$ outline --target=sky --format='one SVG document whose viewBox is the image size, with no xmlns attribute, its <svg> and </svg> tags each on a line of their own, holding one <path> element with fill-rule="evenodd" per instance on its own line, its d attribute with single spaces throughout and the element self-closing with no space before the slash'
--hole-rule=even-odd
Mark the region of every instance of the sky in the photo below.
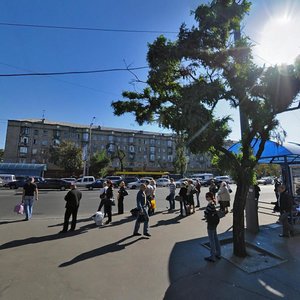
<svg viewBox="0 0 300 300">
<path fill-rule="evenodd" d="M 0 36 L 2 41 L 0 49 L 0 74 L 43 72 L 58 72 L 98 70 L 132 67 L 147 67 L 146 58 L 148 47 L 161 33 L 171 40 L 176 40 L 176 33 L 183 22 L 190 26 L 195 23 L 191 12 L 199 5 L 209 1 L 193 0 L 153 0 L 149 1 L 131 0 L 42 0 L 0 0 Z M 52 76 L 0 77 L 0 149 L 5 147 L 7 123 L 10 119 L 45 118 L 54 121 L 68 122 L 88 125 L 93 121 L 94 125 L 160 132 L 167 131 L 154 125 L 145 125 L 139 127 L 130 113 L 119 117 L 113 116 L 112 101 L 121 100 L 123 90 L 141 90 L 145 85 L 134 83 L 134 75 L 127 71 L 88 74 Z M 291 63 L 300 49 L 300 20 L 295 17 L 300 15 L 300 0 L 253 0 L 251 11 L 242 24 L 242 31 L 250 37 L 254 46 L 254 57 L 257 63 L 269 65 L 284 62 Z M 300 124 L 300 110 L 283 113 L 279 117 L 282 126 L 287 132 L 287 141 L 300 142 L 299 130 Z M 234 120 L 230 123 L 232 130 L 230 138 L 237 141 L 240 137 L 239 115 L 237 110 L 230 109 L 224 103 L 218 107 L 218 115 L 230 114 Z M 89 30 L 75 30 L 12 26 L 3 23 L 47 26 L 93 28 L 136 31 L 132 32 Z M 140 80 L 147 80 L 147 68 L 134 71 Z"/>
</svg>

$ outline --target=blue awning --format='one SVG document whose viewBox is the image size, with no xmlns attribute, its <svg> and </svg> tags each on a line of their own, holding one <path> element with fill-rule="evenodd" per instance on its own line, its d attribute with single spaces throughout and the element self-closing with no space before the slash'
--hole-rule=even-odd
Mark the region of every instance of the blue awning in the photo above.
<svg viewBox="0 0 300 300">
<path fill-rule="evenodd" d="M 271 163 L 276 164 L 282 164 L 286 163 L 291 164 L 300 164 L 300 144 L 291 142 L 288 142 L 281 144 L 272 141 L 268 141 L 265 143 L 265 147 L 260 159 L 258 162 L 267 164 Z M 253 139 L 251 146 L 255 155 L 258 151 L 261 140 L 257 139 Z M 241 143 L 236 143 L 229 148 L 229 152 L 230 151 L 236 154 L 240 153 Z"/>
<path fill-rule="evenodd" d="M 0 173 L 3 174 L 26 175 L 24 176 L 42 176 L 43 172 L 47 170 L 47 165 L 45 164 L 38 164 L 18 163 L 0 163 Z"/>
</svg>

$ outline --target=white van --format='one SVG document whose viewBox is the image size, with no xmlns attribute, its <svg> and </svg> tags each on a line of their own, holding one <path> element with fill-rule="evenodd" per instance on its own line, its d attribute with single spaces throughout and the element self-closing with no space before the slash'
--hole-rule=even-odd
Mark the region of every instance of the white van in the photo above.
<svg viewBox="0 0 300 300">
<path fill-rule="evenodd" d="M 213 174 L 211 173 L 201 173 L 197 174 L 193 174 L 192 177 L 193 178 L 200 180 L 201 185 L 202 184 L 205 184 L 208 180 L 213 179 Z"/>
<path fill-rule="evenodd" d="M 16 179 L 15 175 L 11 174 L 0 174 L 0 178 L 2 179 L 3 185 L 4 185 L 10 182 L 15 181 L 16 181 Z"/>
<path fill-rule="evenodd" d="M 86 185 L 91 183 L 95 182 L 95 177 L 93 176 L 84 176 L 79 178 L 75 181 L 75 185 L 79 187 L 86 187 Z"/>
</svg>

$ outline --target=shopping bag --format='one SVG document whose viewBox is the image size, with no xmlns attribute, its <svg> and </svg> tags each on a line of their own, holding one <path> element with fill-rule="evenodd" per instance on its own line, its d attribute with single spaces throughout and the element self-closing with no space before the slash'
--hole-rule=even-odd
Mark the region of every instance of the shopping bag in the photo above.
<svg viewBox="0 0 300 300">
<path fill-rule="evenodd" d="M 23 214 L 24 212 L 24 207 L 22 203 L 17 204 L 14 208 L 14 212 L 16 212 L 18 214 Z"/>
<path fill-rule="evenodd" d="M 96 214 L 92 216 L 92 218 L 96 224 L 98 226 L 99 226 L 103 225 L 103 221 L 104 215 L 103 213 L 99 211 L 100 212 L 96 212 Z"/>
<path fill-rule="evenodd" d="M 156 209 L 156 201 L 157 200 L 153 199 L 150 201 L 151 205 L 151 209 Z"/>
</svg>

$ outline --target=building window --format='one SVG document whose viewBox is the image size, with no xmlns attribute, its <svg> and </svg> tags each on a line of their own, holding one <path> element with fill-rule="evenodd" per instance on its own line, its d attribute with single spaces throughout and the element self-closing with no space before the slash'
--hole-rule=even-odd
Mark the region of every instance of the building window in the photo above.
<svg viewBox="0 0 300 300">
<path fill-rule="evenodd" d="M 151 146 L 150 149 L 150 153 L 153 154 L 155 153 L 155 147 Z"/>
<path fill-rule="evenodd" d="M 173 161 L 173 156 L 172 155 L 168 155 L 168 161 L 171 162 Z"/>
<path fill-rule="evenodd" d="M 129 139 L 129 143 L 133 143 L 134 141 L 134 137 L 130 137 Z"/>
<path fill-rule="evenodd" d="M 108 138 L 109 142 L 113 142 L 114 140 L 114 136 L 110 135 Z"/>
<path fill-rule="evenodd" d="M 153 161 L 151 162 L 155 161 L 155 156 L 156 155 L 152 154 L 150 156 L 150 161 Z"/>
<path fill-rule="evenodd" d="M 135 151 L 135 150 L 134 146 L 130 145 L 132 146 L 129 146 L 129 152 L 134 153 Z"/>
<path fill-rule="evenodd" d="M 35 149 L 32 149 L 32 154 L 35 155 L 37 154 L 37 149 L 33 148 Z"/>
<path fill-rule="evenodd" d="M 154 139 L 150 139 L 150 144 L 153 145 L 155 144 L 155 140 Z"/>
<path fill-rule="evenodd" d="M 84 142 L 88 142 L 89 138 L 89 134 L 87 133 L 83 133 L 83 134 L 82 138 Z"/>
<path fill-rule="evenodd" d="M 27 137 L 21 137 L 20 142 L 25 145 L 27 145 L 29 141 L 29 138 Z"/>
<path fill-rule="evenodd" d="M 167 146 L 170 147 L 172 147 L 172 141 L 170 140 L 167 141 Z"/>
<path fill-rule="evenodd" d="M 27 154 L 28 150 L 28 148 L 26 147 L 20 147 L 20 154 Z"/>
<path fill-rule="evenodd" d="M 33 139 L 33 144 L 36 145 L 37 143 L 37 139 Z"/>
<path fill-rule="evenodd" d="M 35 129 L 34 131 L 34 135 L 38 135 L 39 134 L 39 130 Z"/>
<path fill-rule="evenodd" d="M 28 135 L 29 135 L 29 129 L 30 131 L 29 127 L 22 127 L 21 130 L 21 134 Z"/>
<path fill-rule="evenodd" d="M 48 141 L 47 140 L 43 140 L 42 143 L 43 146 L 47 146 L 48 145 Z"/>
<path fill-rule="evenodd" d="M 43 130 L 43 135 L 46 136 L 48 135 L 48 130 Z"/>
</svg>

